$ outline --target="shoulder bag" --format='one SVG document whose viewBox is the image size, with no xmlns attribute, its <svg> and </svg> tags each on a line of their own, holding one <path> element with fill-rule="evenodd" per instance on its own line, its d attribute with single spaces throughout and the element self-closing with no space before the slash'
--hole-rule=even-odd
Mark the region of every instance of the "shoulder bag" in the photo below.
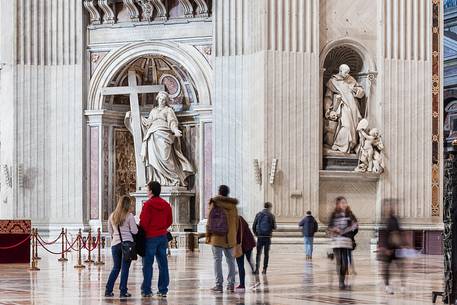
<svg viewBox="0 0 457 305">
<path fill-rule="evenodd" d="M 123 241 L 122 234 L 121 235 L 119 224 L 117 227 L 118 231 L 121 241 L 121 248 L 123 256 L 125 260 L 137 260 L 137 255 L 136 246 L 135 242 L 131 241 Z"/>
</svg>

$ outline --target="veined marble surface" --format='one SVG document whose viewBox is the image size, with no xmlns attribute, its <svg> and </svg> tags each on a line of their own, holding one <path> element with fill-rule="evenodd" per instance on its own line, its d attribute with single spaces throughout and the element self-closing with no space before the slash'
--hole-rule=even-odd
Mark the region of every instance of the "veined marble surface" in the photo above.
<svg viewBox="0 0 457 305">
<path fill-rule="evenodd" d="M 352 290 L 339 291 L 334 262 L 326 259 L 327 246 L 318 244 L 312 262 L 306 261 L 301 245 L 272 245 L 272 252 L 270 256 L 270 265 L 267 276 L 261 276 L 261 285 L 257 291 L 248 290 L 244 293 L 231 293 L 215 294 L 208 289 L 214 285 L 212 266 L 212 255 L 209 246 L 201 246 L 200 251 L 192 253 L 181 251 L 172 253 L 169 259 L 171 279 L 169 297 L 165 300 L 160 300 L 155 297 L 146 300 L 141 298 L 140 291 L 142 276 L 140 262 L 135 262 L 131 267 L 128 287 L 133 296 L 129 299 L 119 299 L 117 290 L 114 298 L 103 298 L 104 289 L 111 266 L 111 258 L 107 250 L 105 254 L 106 264 L 100 267 L 91 265 L 80 271 L 74 269 L 76 255 L 72 252 L 67 263 L 59 263 L 56 255 L 45 255 L 40 248 L 39 253 L 43 258 L 39 263 L 40 271 L 29 272 L 27 265 L 0 265 L 0 304 L 129 304 L 285 304 L 289 305 L 304 304 L 431 304 L 431 291 L 442 289 L 442 256 L 422 256 L 408 262 L 404 269 L 406 273 L 406 292 L 400 293 L 398 270 L 393 270 L 392 287 L 397 288 L 394 295 L 385 295 L 380 263 L 367 251 L 355 251 L 355 264 L 357 275 L 351 278 Z M 154 265 L 153 288 L 156 293 L 158 271 Z M 247 285 L 253 281 L 252 274 L 247 274 Z M 224 265 L 224 275 L 228 274 Z M 114 288 L 118 289 L 118 281 Z"/>
</svg>

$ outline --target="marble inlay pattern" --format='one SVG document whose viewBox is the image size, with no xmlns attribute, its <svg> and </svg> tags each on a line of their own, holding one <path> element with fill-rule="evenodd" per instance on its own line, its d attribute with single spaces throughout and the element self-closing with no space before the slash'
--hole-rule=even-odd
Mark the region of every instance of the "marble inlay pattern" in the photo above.
<svg viewBox="0 0 457 305">
<path fill-rule="evenodd" d="M 134 262 L 131 268 L 128 287 L 133 296 L 126 304 L 285 304 L 289 305 L 304 304 L 431 304 L 431 291 L 442 290 L 442 256 L 422 256 L 408 263 L 404 269 L 406 273 L 406 291 L 401 294 L 398 288 L 393 295 L 385 295 L 380 263 L 375 260 L 375 255 L 359 250 L 355 251 L 355 259 L 357 275 L 351 279 L 353 289 L 341 292 L 337 287 L 338 283 L 336 276 L 334 262 L 325 258 L 326 247 L 318 244 L 313 262 L 305 261 L 301 245 L 273 245 L 268 275 L 260 278 L 262 284 L 257 291 L 248 290 L 244 293 L 233 293 L 213 294 L 208 289 L 213 286 L 212 255 L 209 246 L 201 246 L 199 252 L 187 253 L 180 251 L 173 252 L 169 259 L 171 279 L 169 296 L 167 300 L 159 300 L 154 297 L 148 301 L 140 298 L 140 288 L 142 277 L 140 262 Z M 39 262 L 40 271 L 30 272 L 27 265 L 0 265 L 0 304 L 123 304 L 124 300 L 119 300 L 117 290 L 115 298 L 106 298 L 102 296 L 111 265 L 111 261 L 106 250 L 104 254 L 107 264 L 100 267 L 91 265 L 80 271 L 74 269 L 76 254 L 70 253 L 68 262 L 60 263 L 57 256 L 46 256 L 40 248 L 39 254 L 44 258 Z M 392 284 L 395 289 L 399 286 L 398 270 L 394 270 Z M 156 291 L 158 270 L 154 267 L 153 291 Z M 247 283 L 251 283 L 254 278 L 248 273 Z M 114 288 L 118 289 L 118 282 Z"/>
</svg>

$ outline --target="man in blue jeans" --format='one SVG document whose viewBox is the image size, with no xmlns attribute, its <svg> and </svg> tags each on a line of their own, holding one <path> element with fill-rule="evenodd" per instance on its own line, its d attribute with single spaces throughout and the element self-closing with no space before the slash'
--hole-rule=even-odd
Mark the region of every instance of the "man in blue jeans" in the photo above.
<svg viewBox="0 0 457 305">
<path fill-rule="evenodd" d="M 146 235 L 145 248 L 145 255 L 143 259 L 143 275 L 144 279 L 141 288 L 143 298 L 148 298 L 152 296 L 152 291 L 151 286 L 154 257 L 156 257 L 159 269 L 158 290 L 157 297 L 166 298 L 168 291 L 169 279 L 169 275 L 167 255 L 168 241 L 167 237 L 168 229 L 172 224 L 172 210 L 170 204 L 160 197 L 161 187 L 158 182 L 153 181 L 148 183 L 148 195 L 149 199 L 143 205 L 140 217 L 140 225 L 144 230 Z"/>
<path fill-rule="evenodd" d="M 299 226 L 302 230 L 302 233 L 304 237 L 304 244 L 306 257 L 307 261 L 312 259 L 313 249 L 313 240 L 314 236 L 318 229 L 318 225 L 315 219 L 311 214 L 311 211 L 307 211 L 305 217 L 300 221 Z"/>
</svg>

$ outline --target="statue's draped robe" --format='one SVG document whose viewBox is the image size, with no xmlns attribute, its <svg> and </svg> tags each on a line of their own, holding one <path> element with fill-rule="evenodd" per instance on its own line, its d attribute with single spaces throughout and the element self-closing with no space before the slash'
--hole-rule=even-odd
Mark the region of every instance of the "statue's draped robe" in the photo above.
<svg viewBox="0 0 457 305">
<path fill-rule="evenodd" d="M 141 157 L 146 167 L 152 168 L 152 177 L 148 177 L 148 180 L 154 180 L 165 186 L 185 186 L 187 177 L 193 174 L 193 167 L 182 152 L 181 148 L 180 139 L 175 136 L 173 130 L 178 129 L 178 121 L 172 108 L 168 106 L 161 108 L 156 107 L 152 109 L 148 118 L 141 118 L 141 122 L 143 138 L 141 153 Z"/>
<path fill-rule="evenodd" d="M 328 139 L 326 144 L 330 145 L 332 150 L 347 153 L 352 153 L 358 142 L 358 137 L 356 129 L 359 122 L 362 118 L 359 108 L 359 104 L 358 100 L 364 96 L 364 90 L 356 81 L 353 77 L 349 75 L 345 78 L 338 74 L 333 76 L 327 83 L 327 92 L 326 90 L 324 105 L 331 106 L 332 110 L 336 112 L 339 116 L 338 122 L 332 139 Z M 341 96 L 341 102 L 337 105 L 337 99 L 334 98 L 335 93 Z"/>
</svg>

